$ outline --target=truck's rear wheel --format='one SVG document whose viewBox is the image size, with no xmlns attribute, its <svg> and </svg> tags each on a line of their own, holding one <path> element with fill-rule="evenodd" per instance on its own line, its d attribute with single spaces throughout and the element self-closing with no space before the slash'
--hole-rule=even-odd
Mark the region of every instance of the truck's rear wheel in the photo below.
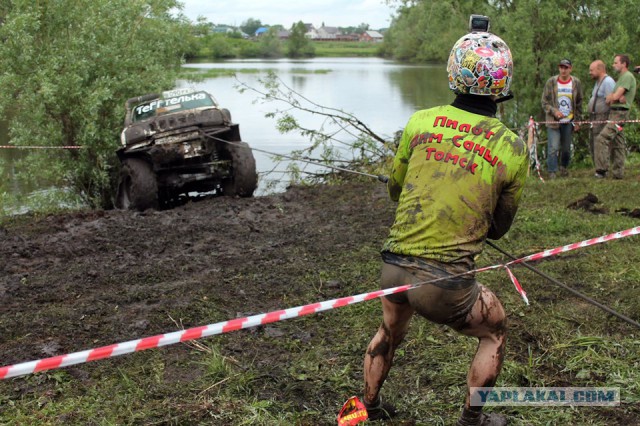
<svg viewBox="0 0 640 426">
<path fill-rule="evenodd" d="M 134 158 L 130 158 L 123 161 L 116 198 L 116 207 L 122 209 L 135 209 L 141 211 L 151 208 L 157 209 L 159 204 L 158 199 L 158 186 L 156 176 L 149 163 L 143 160 Z"/>
<path fill-rule="evenodd" d="M 243 142 L 235 142 L 233 143 L 225 144 L 231 159 L 231 177 L 223 182 L 223 194 L 230 196 L 251 197 L 257 186 L 257 180 L 256 163 L 252 151 L 247 143 Z"/>
</svg>

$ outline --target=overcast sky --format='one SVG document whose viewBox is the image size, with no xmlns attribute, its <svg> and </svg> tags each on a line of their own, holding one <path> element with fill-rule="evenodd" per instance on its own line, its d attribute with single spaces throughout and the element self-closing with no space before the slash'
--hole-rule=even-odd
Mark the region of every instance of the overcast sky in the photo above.
<svg viewBox="0 0 640 426">
<path fill-rule="evenodd" d="M 259 20 L 264 24 L 272 25 L 281 24 L 287 29 L 297 22 L 311 23 L 318 28 L 322 25 L 338 27 L 358 26 L 362 23 L 368 23 L 371 29 L 385 28 L 389 27 L 393 9 L 385 5 L 383 0 L 236 0 L 180 0 L 184 5 L 183 13 L 194 22 L 199 16 L 203 16 L 210 22 L 217 24 L 225 24 L 238 26 L 250 18 Z"/>
</svg>

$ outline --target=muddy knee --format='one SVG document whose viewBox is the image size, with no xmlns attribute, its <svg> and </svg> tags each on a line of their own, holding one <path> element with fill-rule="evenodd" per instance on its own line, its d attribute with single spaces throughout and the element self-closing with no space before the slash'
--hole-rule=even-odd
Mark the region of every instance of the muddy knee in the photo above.
<svg viewBox="0 0 640 426">
<path fill-rule="evenodd" d="M 458 326 L 453 328 L 464 334 L 480 337 L 488 337 L 493 334 L 497 339 L 501 339 L 506 333 L 507 325 L 507 320 L 505 311 L 500 301 L 494 293 L 484 286 L 480 286 L 480 291 L 476 302 L 464 321 Z"/>
</svg>

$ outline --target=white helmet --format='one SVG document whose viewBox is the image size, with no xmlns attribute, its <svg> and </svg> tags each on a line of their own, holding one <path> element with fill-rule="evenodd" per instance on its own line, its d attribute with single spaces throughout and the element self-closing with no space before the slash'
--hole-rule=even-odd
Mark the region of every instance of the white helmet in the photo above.
<svg viewBox="0 0 640 426">
<path fill-rule="evenodd" d="M 475 95 L 504 97 L 508 96 L 513 73 L 513 62 L 510 50 L 506 43 L 496 35 L 486 32 L 472 32 L 459 39 L 452 48 L 449 58 L 447 68 L 450 89 L 457 94 L 471 94 Z"/>
</svg>

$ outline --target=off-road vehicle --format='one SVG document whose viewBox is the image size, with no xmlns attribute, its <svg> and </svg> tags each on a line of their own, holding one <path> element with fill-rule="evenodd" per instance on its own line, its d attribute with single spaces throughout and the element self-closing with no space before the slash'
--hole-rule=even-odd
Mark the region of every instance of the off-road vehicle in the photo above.
<svg viewBox="0 0 640 426">
<path fill-rule="evenodd" d="M 115 204 L 117 208 L 144 210 L 150 208 L 164 208 L 174 206 L 178 201 L 203 193 L 248 197 L 252 196 L 257 184 L 255 160 L 247 143 L 241 141 L 239 125 L 232 123 L 228 109 L 220 108 L 214 98 L 207 92 L 190 89 L 179 89 L 161 94 L 150 94 L 129 99 L 125 103 L 126 113 L 121 139 L 122 147 L 116 152 L 122 166 L 119 178 Z"/>
</svg>

